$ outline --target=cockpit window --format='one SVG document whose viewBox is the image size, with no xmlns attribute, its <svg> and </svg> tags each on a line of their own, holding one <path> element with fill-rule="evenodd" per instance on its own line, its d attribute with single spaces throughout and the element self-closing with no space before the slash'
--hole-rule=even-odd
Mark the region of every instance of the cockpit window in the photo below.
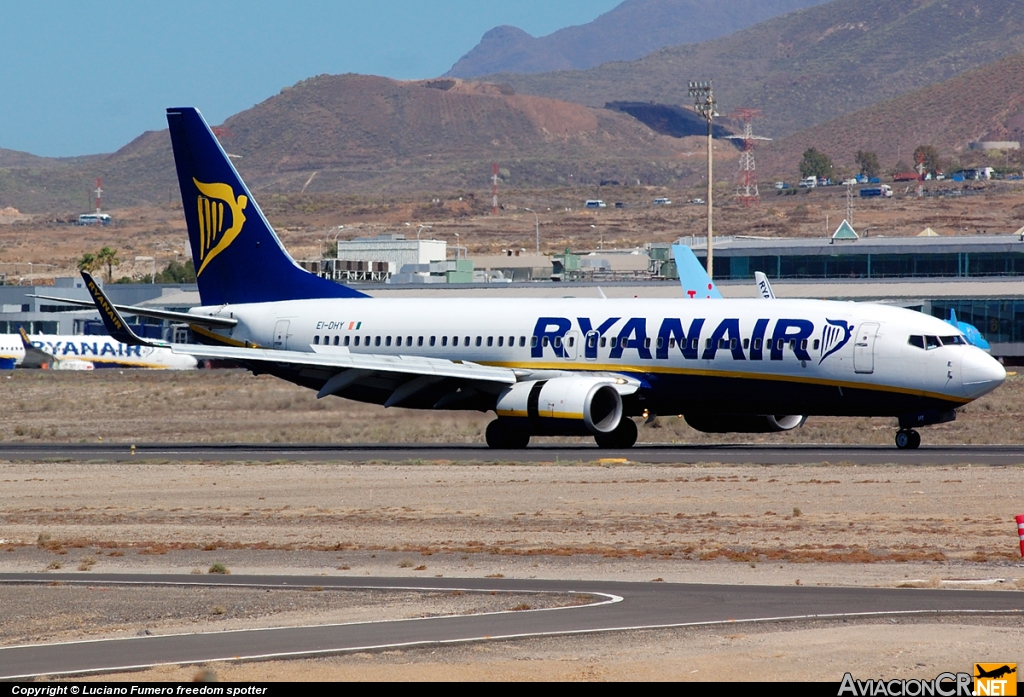
<svg viewBox="0 0 1024 697">
<path fill-rule="evenodd" d="M 960 335 L 954 335 L 950 336 L 944 336 L 940 337 L 941 345 L 962 345 L 966 344 L 964 337 Z"/>
<path fill-rule="evenodd" d="M 928 335 L 930 336 L 925 336 L 925 346 L 928 350 L 932 349 L 937 348 L 941 345 L 937 336 L 932 336 Z"/>
<path fill-rule="evenodd" d="M 913 335 L 909 337 L 908 343 L 911 345 L 924 350 L 924 337 L 919 335 Z"/>
<path fill-rule="evenodd" d="M 966 343 L 963 337 L 959 335 L 946 336 L 940 337 L 928 335 L 911 335 L 908 340 L 909 344 L 918 348 L 929 350 L 937 348 L 944 345 L 961 345 Z"/>
</svg>

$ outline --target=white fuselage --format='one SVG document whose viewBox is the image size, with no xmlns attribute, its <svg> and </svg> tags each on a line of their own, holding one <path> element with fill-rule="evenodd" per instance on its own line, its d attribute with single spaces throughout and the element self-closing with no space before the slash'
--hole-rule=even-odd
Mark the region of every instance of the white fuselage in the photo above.
<svg viewBox="0 0 1024 697">
<path fill-rule="evenodd" d="M 699 402 L 713 411 L 749 409 L 753 413 L 820 413 L 893 415 L 920 408 L 962 405 L 992 390 L 1006 378 L 1002 366 L 983 351 L 966 344 L 959 333 L 943 321 L 912 310 L 872 304 L 805 300 L 524 299 L 335 299 L 274 302 L 196 308 L 193 313 L 235 318 L 239 322 L 232 330 L 199 331 L 209 341 L 287 350 L 432 357 L 520 369 L 626 373 L 640 378 L 660 413 L 683 413 Z"/>
<path fill-rule="evenodd" d="M 97 367 L 120 367 L 166 369 L 193 369 L 198 365 L 194 357 L 172 353 L 170 349 L 134 346 L 130 346 L 117 341 L 108 336 L 92 335 L 29 335 L 29 341 L 36 348 L 52 356 L 62 364 L 87 363 Z M 16 365 L 21 363 L 25 356 L 25 351 L 20 334 L 0 334 L 0 358 L 14 358 Z"/>
</svg>

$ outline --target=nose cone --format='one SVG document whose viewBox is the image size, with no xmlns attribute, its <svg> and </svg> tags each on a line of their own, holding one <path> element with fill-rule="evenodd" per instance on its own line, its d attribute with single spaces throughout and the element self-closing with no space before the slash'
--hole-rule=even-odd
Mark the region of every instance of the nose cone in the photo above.
<svg viewBox="0 0 1024 697">
<path fill-rule="evenodd" d="M 968 398 L 975 399 L 995 389 L 1005 380 L 1006 374 L 1005 370 L 999 362 L 983 351 L 974 347 L 968 347 L 963 354 L 962 363 L 962 380 L 965 393 Z"/>
</svg>

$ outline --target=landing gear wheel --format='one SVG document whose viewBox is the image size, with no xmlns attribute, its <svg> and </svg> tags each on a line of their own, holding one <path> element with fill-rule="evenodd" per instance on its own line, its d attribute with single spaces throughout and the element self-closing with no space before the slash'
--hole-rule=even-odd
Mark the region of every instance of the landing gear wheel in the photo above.
<svg viewBox="0 0 1024 697">
<path fill-rule="evenodd" d="M 524 431 L 510 427 L 499 419 L 496 419 L 488 424 L 485 434 L 485 438 L 488 446 L 493 449 L 524 449 L 528 446 L 530 439 L 530 434 Z"/>
<path fill-rule="evenodd" d="M 910 429 L 898 431 L 895 438 L 895 442 L 898 449 L 917 449 L 921 443 L 921 437 L 919 433 Z"/>
<path fill-rule="evenodd" d="M 623 418 L 615 430 L 609 433 L 595 434 L 595 440 L 599 448 L 610 449 L 625 449 L 630 448 L 636 443 L 638 436 L 638 430 L 635 422 L 628 418 Z"/>
</svg>

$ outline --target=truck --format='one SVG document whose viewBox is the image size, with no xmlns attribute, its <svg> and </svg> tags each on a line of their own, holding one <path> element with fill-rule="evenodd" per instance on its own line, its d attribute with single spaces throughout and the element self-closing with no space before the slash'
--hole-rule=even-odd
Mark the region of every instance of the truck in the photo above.
<svg viewBox="0 0 1024 697">
<path fill-rule="evenodd" d="M 880 185 L 882 186 L 870 187 L 861 188 L 859 194 L 861 198 L 879 197 L 890 198 L 893 194 L 890 185 Z"/>
</svg>

